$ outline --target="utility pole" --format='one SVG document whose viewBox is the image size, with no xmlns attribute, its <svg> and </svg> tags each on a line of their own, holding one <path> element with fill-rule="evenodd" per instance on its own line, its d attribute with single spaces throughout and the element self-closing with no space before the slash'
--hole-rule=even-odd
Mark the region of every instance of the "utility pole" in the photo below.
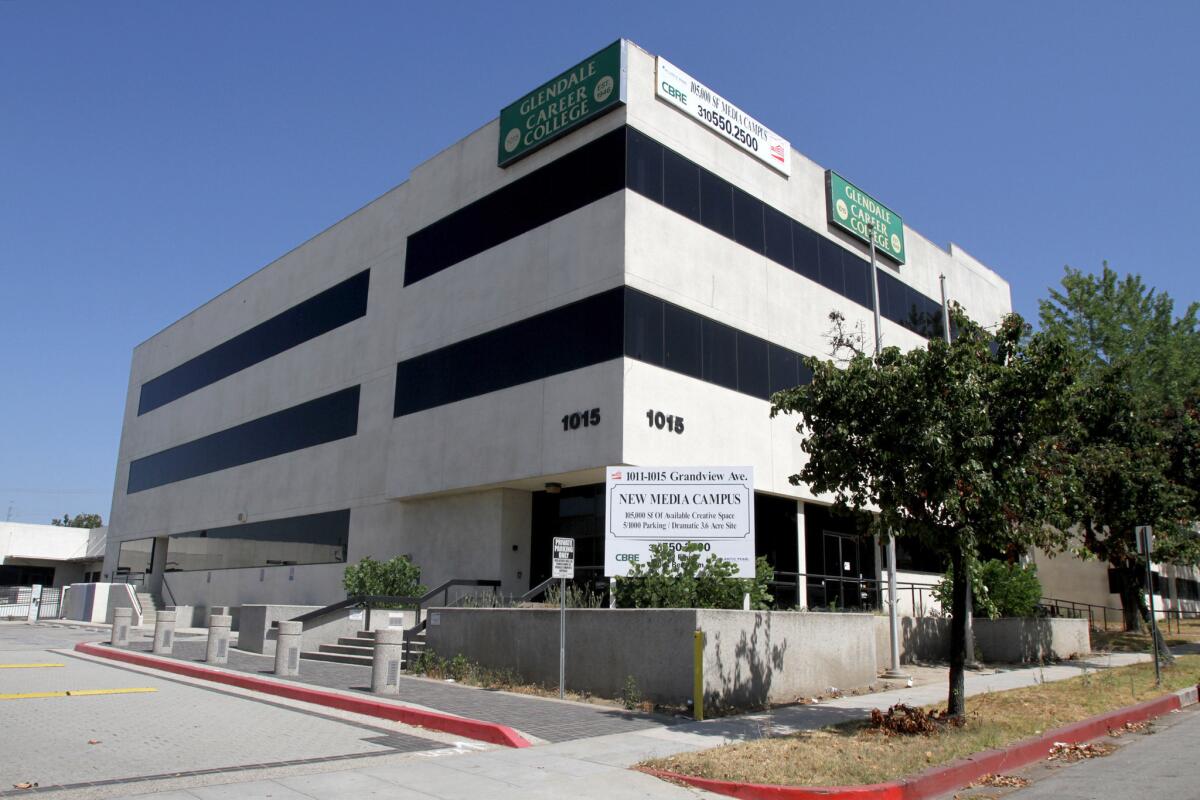
<svg viewBox="0 0 1200 800">
<path fill-rule="evenodd" d="M 896 551 L 894 533 L 888 530 L 886 554 L 887 562 L 890 647 L 890 666 L 884 677 L 892 679 L 904 679 L 908 677 L 900 670 L 899 632 L 897 600 Z M 874 234 L 874 222 L 869 222 L 867 227 L 870 252 L 871 281 L 875 339 L 874 353 L 877 364 L 881 351 L 882 343 L 881 320 Z"/>
</svg>

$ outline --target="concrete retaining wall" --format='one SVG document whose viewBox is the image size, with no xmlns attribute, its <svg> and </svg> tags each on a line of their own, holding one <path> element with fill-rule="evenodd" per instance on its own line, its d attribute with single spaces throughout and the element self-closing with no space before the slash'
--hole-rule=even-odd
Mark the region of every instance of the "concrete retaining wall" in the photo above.
<svg viewBox="0 0 1200 800">
<path fill-rule="evenodd" d="M 831 687 L 843 689 L 867 686 L 876 680 L 876 649 L 873 615 L 844 613 L 753 612 L 722 610 L 698 610 L 698 627 L 706 634 L 704 669 L 706 702 L 717 700 L 741 707 L 752 707 L 772 703 L 786 703 L 825 692 Z M 685 688 L 684 696 L 690 696 L 690 686 Z"/>
<path fill-rule="evenodd" d="M 275 646 L 275 631 L 272 627 L 272 623 L 291 619 L 307 612 L 316 610 L 322 606 L 268 605 L 251 604 L 240 606 L 240 627 L 237 648 L 258 653 L 273 654 Z"/>
<path fill-rule="evenodd" d="M 871 615 L 671 609 L 638 610 L 572 609 L 567 612 L 567 688 L 610 697 L 619 696 L 628 676 L 633 677 L 645 699 L 680 704 L 692 697 L 693 665 L 693 632 L 698 628 L 705 632 L 704 666 L 705 694 L 709 700 L 744 706 L 786 702 L 825 691 L 830 686 L 845 688 L 868 685 L 875 679 L 875 638 Z M 559 616 L 555 609 L 431 609 L 427 645 L 444 658 L 460 654 L 487 667 L 513 670 L 525 680 L 550 685 L 558 684 Z"/>
<path fill-rule="evenodd" d="M 982 660 L 989 662 L 1009 662 L 1022 663 L 1069 658 L 1090 653 L 1090 633 L 1086 619 L 1039 618 L 1031 619 L 1008 618 L 993 620 L 976 620 L 974 628 L 975 641 Z"/>
<path fill-rule="evenodd" d="M 698 624 L 695 609 L 634 610 L 630 609 L 572 609 L 567 611 L 566 684 L 569 689 L 610 697 L 619 696 L 627 678 L 632 675 L 644 697 L 665 702 L 682 702 L 691 696 L 693 655 L 693 632 Z M 441 608 L 430 610 L 426 635 L 428 647 L 447 659 L 460 653 L 470 660 L 495 669 L 511 669 L 526 681 L 557 686 L 559 657 L 559 611 L 552 609 L 487 609 Z"/>
<path fill-rule="evenodd" d="M 360 631 L 392 627 L 409 628 L 416 624 L 415 610 L 377 609 L 371 612 L 370 625 L 368 629 L 365 610 L 346 608 L 305 624 L 301 648 L 306 651 L 315 650 L 322 644 L 333 644 L 341 637 L 352 638 Z M 273 623 L 289 620 L 319 608 L 313 606 L 263 605 L 247 605 L 241 607 L 242 626 L 239 633 L 238 648 L 264 654 L 274 654 L 277 630 Z"/>
<path fill-rule="evenodd" d="M 1067 658 L 1091 652 L 1087 620 L 1055 618 L 1006 618 L 997 620 L 981 619 L 972 620 L 978 658 L 987 663 L 1024 663 Z M 949 648 L 950 624 L 949 618 L 917 617 L 900 617 L 900 651 L 902 663 L 946 662 Z M 887 616 L 875 616 L 877 666 L 881 671 L 889 666 L 890 654 L 889 626 Z"/>
</svg>

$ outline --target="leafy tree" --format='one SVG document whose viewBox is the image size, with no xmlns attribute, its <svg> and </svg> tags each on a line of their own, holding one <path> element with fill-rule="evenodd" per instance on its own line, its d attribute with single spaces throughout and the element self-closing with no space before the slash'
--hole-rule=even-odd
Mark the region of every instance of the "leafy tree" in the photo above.
<svg viewBox="0 0 1200 800">
<path fill-rule="evenodd" d="M 1035 565 L 1023 565 L 996 559 L 991 559 L 981 563 L 978 570 L 973 576 L 973 616 L 995 619 L 1005 617 L 1029 617 L 1035 615 L 1042 595 L 1042 587 L 1038 578 Z M 934 588 L 933 594 L 944 607 L 950 607 L 953 583 L 952 570 L 948 570 L 946 578 Z"/>
<path fill-rule="evenodd" d="M 344 571 L 343 585 L 349 597 L 367 595 L 401 597 L 419 597 L 425 594 L 427 589 L 420 581 L 421 569 L 406 556 L 397 556 L 387 561 L 381 562 L 367 556 L 356 564 L 348 565 Z"/>
<path fill-rule="evenodd" d="M 756 575 L 754 579 L 735 579 L 736 566 L 711 554 L 702 564 L 703 545 L 691 542 L 678 551 L 666 543 L 652 544 L 649 562 L 633 564 L 627 576 L 616 581 L 616 604 L 623 608 L 717 608 L 742 609 L 744 595 L 749 592 L 752 609 L 767 609 L 773 599 L 767 586 L 775 574 L 765 558 L 760 556 L 756 561 Z"/>
<path fill-rule="evenodd" d="M 951 345 L 937 338 L 922 348 L 903 353 L 896 347 L 885 348 L 877 359 L 857 353 L 840 368 L 834 360 L 806 359 L 813 374 L 812 383 L 775 394 L 773 412 L 798 413 L 802 418 L 797 427 L 810 460 L 791 482 L 834 497 L 837 506 L 858 511 L 877 509 L 876 530 L 919 539 L 928 547 L 944 554 L 953 568 L 951 640 L 948 713 L 959 717 L 965 712 L 964 674 L 966 632 L 967 572 L 978 570 L 977 549 L 982 541 L 1000 550 L 1037 544 L 1051 550 L 1059 549 L 1063 538 L 1051 524 L 1059 523 L 1071 477 L 1068 462 L 1056 443 L 1069 418 L 1064 396 L 1074 377 L 1065 348 L 1042 335 L 1027 336 L 1025 324 L 1017 314 L 1004 318 L 994 335 L 975 324 L 956 306 L 953 311 L 959 335 Z"/>
<path fill-rule="evenodd" d="M 1098 276 L 1067 268 L 1060 289 L 1040 304 L 1042 330 L 1067 344 L 1079 360 L 1081 379 L 1072 395 L 1077 424 L 1065 444 L 1078 463 L 1079 489 L 1071 498 L 1070 516 L 1079 525 L 1084 553 L 1106 560 L 1114 572 L 1123 604 L 1125 629 L 1137 632 L 1150 617 L 1144 594 L 1145 559 L 1136 552 L 1134 528 L 1145 523 L 1155 527 L 1155 561 L 1192 566 L 1200 562 L 1200 541 L 1193 530 L 1200 511 L 1200 415 L 1200 334 L 1197 327 L 1198 304 L 1192 303 L 1181 317 L 1174 317 L 1174 303 L 1168 295 L 1147 288 L 1138 276 L 1119 277 L 1106 263 Z"/>
<path fill-rule="evenodd" d="M 104 526 L 101 515 L 97 514 L 77 514 L 73 518 L 66 514 L 60 519 L 52 519 L 51 524 L 56 526 L 82 528 L 86 528 L 90 529 Z"/>
</svg>

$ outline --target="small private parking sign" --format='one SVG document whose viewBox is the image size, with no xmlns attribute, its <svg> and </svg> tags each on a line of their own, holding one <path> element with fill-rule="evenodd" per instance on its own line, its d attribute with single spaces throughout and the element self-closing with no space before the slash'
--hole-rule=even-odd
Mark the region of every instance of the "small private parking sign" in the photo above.
<svg viewBox="0 0 1200 800">
<path fill-rule="evenodd" d="M 552 547 L 552 578 L 574 579 L 575 542 L 574 538 L 554 537 Z"/>
</svg>

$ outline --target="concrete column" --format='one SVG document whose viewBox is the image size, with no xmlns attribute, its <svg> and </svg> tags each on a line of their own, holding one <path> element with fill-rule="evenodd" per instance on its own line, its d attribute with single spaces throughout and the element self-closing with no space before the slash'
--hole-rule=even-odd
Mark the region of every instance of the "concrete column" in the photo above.
<svg viewBox="0 0 1200 800">
<path fill-rule="evenodd" d="M 31 585 L 30 601 L 28 606 L 27 619 L 30 622 L 35 622 L 38 620 L 42 591 L 42 586 L 38 584 Z"/>
<path fill-rule="evenodd" d="M 303 623 L 296 621 L 279 621 L 274 669 L 274 674 L 281 676 L 294 676 L 299 674 L 299 658 L 302 645 Z"/>
<path fill-rule="evenodd" d="M 129 635 L 132 619 L 133 609 L 127 608 L 114 608 L 112 630 L 110 644 L 115 647 L 128 647 L 129 641 Z"/>
<path fill-rule="evenodd" d="M 176 616 L 175 611 L 158 611 L 156 617 L 152 653 L 167 655 L 172 654 Z"/>
<path fill-rule="evenodd" d="M 806 546 L 807 534 L 806 527 L 805 502 L 797 499 L 797 573 L 808 573 L 808 568 L 806 556 Z M 807 578 L 798 576 L 797 607 L 807 609 L 808 605 L 807 590 Z"/>
<path fill-rule="evenodd" d="M 404 640 L 404 629 L 387 628 L 376 630 L 373 652 L 372 679 L 371 684 L 372 692 L 383 694 L 397 694 L 399 687 L 399 675 L 401 666 Z"/>
<path fill-rule="evenodd" d="M 231 616 L 213 614 L 209 619 L 208 636 L 206 650 L 206 662 L 216 664 L 227 664 L 231 622 Z"/>
</svg>

